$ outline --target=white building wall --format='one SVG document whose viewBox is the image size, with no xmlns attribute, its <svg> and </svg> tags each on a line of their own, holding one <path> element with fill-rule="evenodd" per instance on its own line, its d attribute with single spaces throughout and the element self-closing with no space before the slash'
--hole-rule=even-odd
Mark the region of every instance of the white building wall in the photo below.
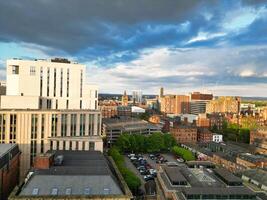
<svg viewBox="0 0 267 200">
<path fill-rule="evenodd" d="M 24 96 L 26 97 L 20 97 L 20 101 L 27 101 L 26 96 L 39 96 L 46 97 L 52 99 L 52 109 L 67 109 L 67 101 L 69 101 L 68 109 L 96 109 L 98 102 L 97 103 L 98 98 L 93 94 L 97 93 L 98 88 L 95 86 L 90 86 L 86 84 L 86 70 L 85 65 L 70 63 L 64 63 L 52 62 L 44 60 L 31 61 L 29 60 L 7 60 L 7 89 L 6 96 Z M 13 74 L 12 70 L 13 66 L 18 66 L 18 74 Z M 0 108 L 7 108 L 5 103 Z M 20 108 L 24 110 L 23 103 Z M 34 107 L 34 109 L 39 109 L 39 107 Z M 41 75 L 42 77 L 42 85 L 41 82 Z M 81 102 L 82 102 L 82 106 L 80 107 Z M 62 89 L 62 95 L 61 92 L 61 87 Z M 69 76 L 69 81 L 67 80 Z"/>
</svg>

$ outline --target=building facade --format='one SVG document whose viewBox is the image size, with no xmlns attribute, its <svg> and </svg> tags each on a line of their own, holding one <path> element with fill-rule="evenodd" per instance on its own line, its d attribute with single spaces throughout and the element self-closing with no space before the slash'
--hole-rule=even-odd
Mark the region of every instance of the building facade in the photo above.
<svg viewBox="0 0 267 200">
<path fill-rule="evenodd" d="M 94 150 L 103 151 L 103 144 L 101 136 L 101 114 L 99 111 L 81 110 L 28 110 L 0 110 L 0 143 L 17 143 L 22 153 L 21 158 L 21 176 L 24 176 L 26 172 L 30 167 L 36 155 L 46 152 L 48 150 Z"/>
<path fill-rule="evenodd" d="M 166 114 L 188 114 L 190 110 L 189 97 L 190 96 L 182 95 L 166 95 L 160 99 L 160 111 Z"/>
<path fill-rule="evenodd" d="M 220 97 L 218 99 L 212 100 L 207 104 L 206 109 L 206 113 L 234 113 L 238 114 L 240 111 L 240 104 L 241 100 L 240 97 L 235 97 L 224 96 Z"/>
<path fill-rule="evenodd" d="M 122 106 L 128 106 L 128 99 L 129 101 L 128 96 L 125 90 L 124 93 L 122 97 Z"/>
<path fill-rule="evenodd" d="M 97 109 L 98 105 L 97 98 L 98 100 L 98 92 L 96 86 L 91 86 L 86 84 L 85 76 L 86 74 L 85 65 L 73 63 L 65 59 L 39 60 L 19 60 L 13 59 L 11 60 L 7 60 L 6 73 L 6 83 L 7 87 L 5 96 L 1 96 L 1 108 L 4 109 L 76 109 Z"/>
<path fill-rule="evenodd" d="M 186 126 L 179 126 L 175 127 L 170 127 L 170 132 L 174 138 L 175 138 L 178 143 L 183 143 L 181 144 L 188 143 L 196 143 L 197 141 L 197 129 L 196 127 Z"/>
<path fill-rule="evenodd" d="M 0 144 L 0 174 L 1 178 L 0 185 L 0 199 L 2 200 L 6 200 L 14 188 L 15 186 L 19 184 L 19 174 L 20 158 L 20 154 L 21 154 L 19 150 L 18 145 L 14 144 Z"/>
<path fill-rule="evenodd" d="M 267 127 L 263 127 L 255 130 L 251 130 L 250 135 L 250 144 L 256 147 L 256 151 L 259 153 L 263 154 L 267 154 Z"/>
<path fill-rule="evenodd" d="M 133 198 L 131 193 L 122 176 L 115 165 L 113 160 L 104 156 L 102 153 L 95 151 L 90 152 L 90 151 L 50 151 L 39 156 L 35 160 L 34 167 L 29 174 L 23 185 L 13 191 L 8 200 L 18 200 L 25 199 L 29 200 L 42 199 L 42 200 L 61 199 L 83 200 L 87 199 L 98 200 L 102 199 L 109 200 L 129 200 Z"/>
</svg>

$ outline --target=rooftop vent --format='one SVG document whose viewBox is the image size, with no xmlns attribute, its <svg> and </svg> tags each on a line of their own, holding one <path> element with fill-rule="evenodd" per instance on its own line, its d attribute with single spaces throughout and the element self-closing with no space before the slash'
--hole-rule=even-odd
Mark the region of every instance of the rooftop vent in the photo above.
<svg viewBox="0 0 267 200">
<path fill-rule="evenodd" d="M 56 188 L 52 188 L 51 195 L 57 195 L 58 193 L 58 189 Z"/>
<path fill-rule="evenodd" d="M 90 195 L 91 191 L 91 189 L 89 188 L 85 188 L 84 191 L 85 196 L 86 195 Z"/>
<path fill-rule="evenodd" d="M 40 188 L 34 188 L 32 192 L 32 195 L 38 195 L 39 189 Z"/>
<path fill-rule="evenodd" d="M 68 59 L 64 58 L 55 58 L 50 60 L 52 61 L 50 62 L 64 63 L 71 63 Z"/>
<path fill-rule="evenodd" d="M 54 164 L 55 166 L 59 166 L 62 165 L 64 158 L 64 156 L 63 155 L 59 155 L 55 157 Z"/>
</svg>

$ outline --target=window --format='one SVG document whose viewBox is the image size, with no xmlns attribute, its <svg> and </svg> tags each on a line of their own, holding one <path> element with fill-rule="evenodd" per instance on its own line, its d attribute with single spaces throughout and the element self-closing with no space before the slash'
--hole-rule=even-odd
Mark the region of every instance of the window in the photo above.
<svg viewBox="0 0 267 200">
<path fill-rule="evenodd" d="M 49 96 L 50 80 L 50 69 L 48 66 L 47 73 L 47 96 Z"/>
<path fill-rule="evenodd" d="M 62 97 L 63 93 L 63 70 L 61 67 L 60 81 L 60 97 Z"/>
<path fill-rule="evenodd" d="M 80 100 L 80 109 L 82 109 L 82 100 Z"/>
<path fill-rule="evenodd" d="M 63 137 L 67 136 L 67 116 L 68 118 L 67 114 L 61 114 L 61 136 Z"/>
<path fill-rule="evenodd" d="M 82 92 L 83 82 L 83 70 L 81 70 L 80 79 L 80 97 L 82 97 L 82 94 L 83 90 Z"/>
<path fill-rule="evenodd" d="M 69 97 L 69 69 L 67 69 L 67 97 Z"/>
<path fill-rule="evenodd" d="M 69 107 L 69 100 L 66 100 L 66 109 L 70 108 Z"/>
<path fill-rule="evenodd" d="M 15 65 L 13 65 L 12 68 L 12 74 L 19 74 L 19 66 Z"/>
<path fill-rule="evenodd" d="M 85 136 L 85 117 L 86 115 L 84 114 L 80 114 L 80 136 Z"/>
<path fill-rule="evenodd" d="M 76 126 L 77 114 L 71 114 L 71 127 L 70 134 L 71 136 L 75 136 L 76 134 Z"/>
<path fill-rule="evenodd" d="M 42 96 L 43 84 L 43 67 L 41 67 L 40 72 L 40 96 Z"/>
<path fill-rule="evenodd" d="M 34 66 L 30 66 L 30 75 L 33 76 L 36 74 L 36 70 Z"/>
<path fill-rule="evenodd" d="M 95 150 L 95 143 L 93 142 L 89 142 L 89 150 Z"/>
<path fill-rule="evenodd" d="M 54 98 L 56 95 L 56 68 L 54 68 Z"/>
</svg>

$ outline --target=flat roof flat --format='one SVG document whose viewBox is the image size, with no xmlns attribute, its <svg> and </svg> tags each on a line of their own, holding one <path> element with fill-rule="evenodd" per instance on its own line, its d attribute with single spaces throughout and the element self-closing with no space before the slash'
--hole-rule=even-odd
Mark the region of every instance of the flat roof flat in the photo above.
<svg viewBox="0 0 267 200">
<path fill-rule="evenodd" d="M 18 144 L 0 144 L 0 158 L 7 153 Z"/>
<path fill-rule="evenodd" d="M 215 195 L 223 195 L 221 194 L 230 195 L 255 195 L 255 193 L 249 189 L 245 187 L 218 187 L 214 188 L 204 187 L 193 187 L 189 188 L 183 188 L 183 193 L 187 195 L 198 195 L 196 194 L 205 195 L 210 195 L 208 194 Z"/>
<path fill-rule="evenodd" d="M 165 171 L 168 177 L 172 183 L 179 182 L 187 182 L 187 181 L 183 175 L 181 173 L 178 167 L 165 167 Z"/>
<path fill-rule="evenodd" d="M 218 168 L 213 170 L 215 173 L 216 174 L 217 174 L 222 177 L 227 181 L 229 182 L 233 182 L 242 183 L 242 180 L 236 176 L 232 174 L 232 173 L 225 169 L 221 168 Z"/>
<path fill-rule="evenodd" d="M 48 151 L 47 154 L 54 155 L 54 159 L 59 156 L 63 156 L 62 162 L 58 163 L 57 165 L 53 165 L 48 169 L 34 169 L 31 177 L 22 188 L 19 196 L 31 196 L 38 195 L 36 196 L 44 195 L 48 196 L 52 195 L 53 191 L 58 195 L 66 195 L 67 193 L 73 195 L 125 195 L 123 194 L 118 178 L 114 174 L 113 170 L 105 157 L 101 152 L 95 151 Z"/>
</svg>

